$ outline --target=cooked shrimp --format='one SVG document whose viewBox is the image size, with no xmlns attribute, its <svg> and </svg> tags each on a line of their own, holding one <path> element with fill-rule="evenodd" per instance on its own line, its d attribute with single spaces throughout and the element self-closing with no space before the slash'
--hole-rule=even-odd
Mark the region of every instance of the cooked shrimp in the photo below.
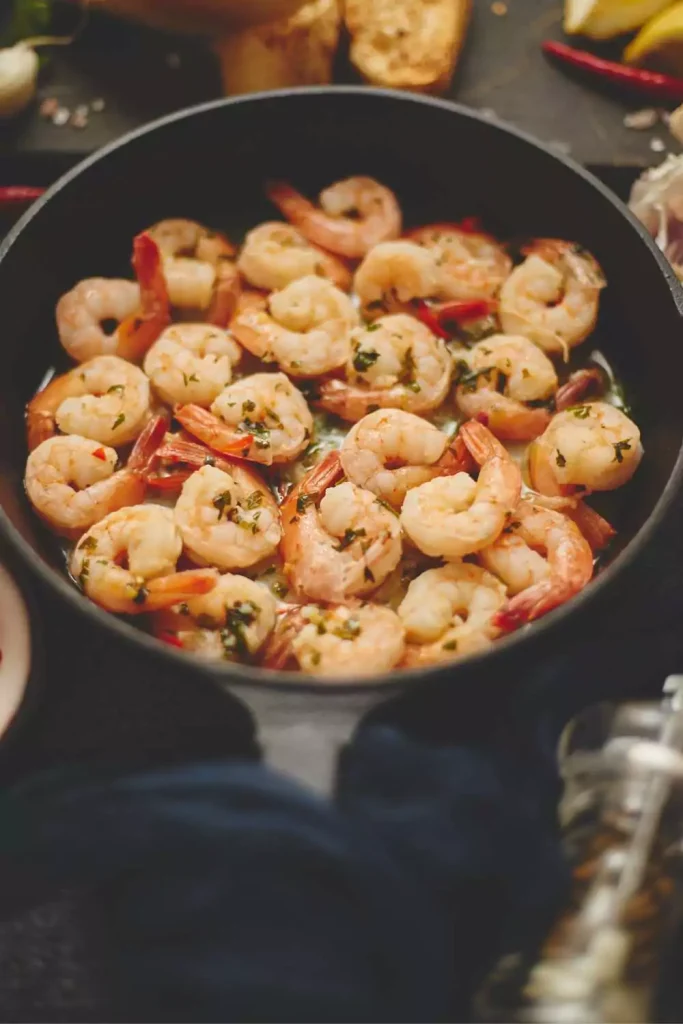
<svg viewBox="0 0 683 1024">
<path fill-rule="evenodd" d="M 337 483 L 343 474 L 339 453 L 333 451 L 297 485 L 282 505 L 283 536 L 282 551 L 286 572 L 298 595 L 321 601 L 341 602 L 350 597 L 368 593 L 377 588 L 398 565 L 402 552 L 401 530 L 396 513 L 377 500 L 374 494 L 348 481 Z"/>
<path fill-rule="evenodd" d="M 249 659 L 263 647 L 275 627 L 276 617 L 276 601 L 266 586 L 241 575 L 226 574 L 219 577 L 217 584 L 208 594 L 191 599 L 169 610 L 156 613 L 153 623 L 154 635 L 166 642 L 209 661 Z"/>
<path fill-rule="evenodd" d="M 305 449 L 313 433 L 313 419 L 305 399 L 284 374 L 259 373 L 243 378 L 226 388 L 213 402 L 210 412 L 193 405 L 184 406 L 176 410 L 176 418 L 192 435 L 219 452 L 232 453 L 265 465 L 292 461 Z"/>
<path fill-rule="evenodd" d="M 397 408 L 417 414 L 438 408 L 448 395 L 452 370 L 452 361 L 443 339 L 437 337 L 420 321 L 404 313 L 384 317 L 369 326 L 356 329 L 351 335 L 351 350 L 346 368 L 347 380 L 331 379 L 321 384 L 316 402 L 323 408 L 348 421 L 356 422 L 373 408 Z"/>
<path fill-rule="evenodd" d="M 267 194 L 283 215 L 311 241 L 331 252 L 350 259 L 362 258 L 377 244 L 396 238 L 400 235 L 402 220 L 401 210 L 393 192 L 372 178 L 359 176 L 341 180 L 323 190 L 319 196 L 319 208 L 286 183 L 276 182 L 268 185 Z"/>
<path fill-rule="evenodd" d="M 340 605 L 327 607 L 313 604 L 292 610 L 279 625 L 272 645 L 266 653 L 265 664 L 272 668 L 284 668 L 293 657 L 300 669 L 306 673 L 330 677 L 347 676 L 353 679 L 377 675 L 389 671 L 397 665 L 404 652 L 404 628 L 397 614 L 386 607 L 370 604 L 354 606 Z"/>
<path fill-rule="evenodd" d="M 551 412 L 543 404 L 557 391 L 558 381 L 552 362 L 539 348 L 526 338 L 508 335 L 494 335 L 478 343 L 471 350 L 457 353 L 459 376 L 457 382 L 456 399 L 458 407 L 465 417 L 482 420 L 498 438 L 511 441 L 531 440 L 543 432 L 550 422 Z"/>
<path fill-rule="evenodd" d="M 451 449 L 449 438 L 434 425 L 415 415 L 398 410 L 386 409 L 370 413 L 356 424 L 344 439 L 340 451 L 341 464 L 346 475 L 355 485 L 370 491 L 396 508 L 400 508 L 408 490 L 442 475 L 466 469 L 467 464 L 462 452 L 456 453 Z"/>
<path fill-rule="evenodd" d="M 460 434 L 481 468 L 476 483 L 466 472 L 434 479 L 409 491 L 402 506 L 401 523 L 413 543 L 424 553 L 432 557 L 459 558 L 480 550 L 494 542 L 504 528 L 507 515 L 519 502 L 521 491 L 521 472 L 503 447 L 485 427 L 475 421 L 470 421 L 461 428 Z"/>
<path fill-rule="evenodd" d="M 350 332 L 359 322 L 358 312 L 348 296 L 330 282 L 317 276 L 307 276 L 291 283 L 282 290 L 271 295 L 269 302 L 270 313 L 258 309 L 246 310 L 236 316 L 230 327 L 238 341 L 251 353 L 266 362 L 276 362 L 285 373 L 302 378 L 319 376 L 337 369 L 346 362 L 350 349 Z"/>
<path fill-rule="evenodd" d="M 438 297 L 445 299 L 460 300 L 489 299 L 496 296 L 512 270 L 512 261 L 504 248 L 491 236 L 481 232 L 465 230 L 460 225 L 453 223 L 435 223 L 410 231 L 407 237 L 416 244 L 422 246 L 434 256 L 439 275 Z"/>
<path fill-rule="evenodd" d="M 561 353 L 566 357 L 569 349 L 583 342 L 593 330 L 598 316 L 600 292 L 606 283 L 597 262 L 588 252 L 568 242 L 540 238 L 524 250 L 526 257 L 525 261 L 513 270 L 501 290 L 499 314 L 502 326 L 506 333 L 524 335 L 547 352 Z"/>
<path fill-rule="evenodd" d="M 282 289 L 292 282 L 306 276 L 317 275 L 328 279 L 343 290 L 348 290 L 351 283 L 351 273 L 342 261 L 311 244 L 306 238 L 290 225 L 280 222 L 267 222 L 250 231 L 247 235 L 237 264 L 240 271 L 252 286 L 269 291 Z"/>
<path fill-rule="evenodd" d="M 117 471 L 118 457 L 116 451 L 84 437 L 69 435 L 48 438 L 30 453 L 25 472 L 25 486 L 29 499 L 37 512 L 53 530 L 63 536 L 77 537 L 111 512 L 123 507 L 136 505 L 144 499 L 145 485 L 142 476 L 125 469 Z"/>
<path fill-rule="evenodd" d="M 506 602 L 506 587 L 497 578 L 478 566 L 461 562 L 455 562 L 438 568 L 427 570 L 410 583 L 407 593 L 397 611 L 405 628 L 407 644 L 403 664 L 413 667 L 446 661 L 489 647 L 500 631 L 493 626 L 493 618 Z"/>
<path fill-rule="evenodd" d="M 164 273 L 171 303 L 179 309 L 209 310 L 208 321 L 222 326 L 226 325 L 233 310 L 238 293 L 238 272 L 231 261 L 236 255 L 236 250 L 225 236 L 215 232 L 194 221 L 181 219 L 171 219 L 160 222 L 147 230 L 147 234 L 158 244 L 164 258 Z M 222 314 L 216 316 L 217 306 L 227 300 L 227 308 L 223 309 Z"/>
<path fill-rule="evenodd" d="M 163 271 L 161 252 L 153 239 L 143 233 L 134 238 L 133 253 L 133 264 L 140 290 L 140 310 L 118 326 L 116 354 L 122 358 L 132 361 L 139 361 L 169 323 L 171 319 L 169 297 Z"/>
<path fill-rule="evenodd" d="M 388 312 L 408 310 L 410 301 L 436 296 L 439 292 L 440 278 L 435 259 L 431 254 L 413 242 L 400 240 L 380 244 L 371 250 L 357 269 L 354 279 L 354 289 L 360 300 L 365 314 L 368 318 Z"/>
<path fill-rule="evenodd" d="M 135 439 L 144 427 L 150 412 L 150 384 L 142 370 L 115 356 L 99 356 L 54 379 L 30 401 L 27 407 L 28 448 L 32 450 L 59 430 L 67 434 L 76 434 L 114 447 L 123 445 Z"/>
<path fill-rule="evenodd" d="M 597 367 L 580 369 L 571 374 L 565 384 L 558 388 L 555 397 L 555 407 L 558 412 L 562 412 L 579 403 L 586 398 L 591 391 L 595 395 L 600 395 L 604 390 L 604 382 L 603 375 Z"/>
<path fill-rule="evenodd" d="M 91 278 L 82 281 L 60 298 L 56 308 L 57 329 L 62 346 L 75 361 L 82 362 L 104 354 L 115 354 L 118 346 L 118 325 L 136 313 L 140 306 L 140 288 L 135 282 L 121 279 Z M 114 326 L 112 330 L 106 330 L 108 322 Z"/>
<path fill-rule="evenodd" d="M 225 330 L 206 324 L 183 323 L 168 327 L 154 344 L 147 354 L 144 363 L 144 371 L 150 379 L 154 390 L 162 400 L 170 405 L 190 403 L 207 408 L 232 380 L 233 370 L 242 356 L 242 349 Z"/>
<path fill-rule="evenodd" d="M 133 615 L 157 611 L 196 596 L 208 593 L 216 584 L 219 575 L 213 570 L 175 572 L 182 549 L 182 540 L 174 521 L 173 511 L 162 506 L 147 504 L 112 512 L 89 529 L 71 554 L 70 571 L 90 600 L 111 612 Z"/>
<path fill-rule="evenodd" d="M 222 570 L 241 569 L 252 565 L 272 555 L 279 544 L 282 534 L 279 511 L 272 495 L 264 482 L 252 471 L 236 465 L 228 471 L 207 464 L 192 474 L 183 486 L 174 511 L 175 519 L 187 553 L 197 564 L 215 566 Z"/>
<path fill-rule="evenodd" d="M 590 402 L 558 413 L 543 434 L 532 443 L 529 450 L 529 473 L 532 486 L 542 494 L 551 495 L 567 494 L 577 487 L 590 491 L 610 491 L 622 486 L 633 476 L 641 460 L 643 453 L 639 429 L 633 421 L 617 408 L 605 402 Z"/>
<path fill-rule="evenodd" d="M 501 630 L 510 631 L 523 624 L 539 618 L 567 601 L 587 585 L 593 575 L 593 554 L 590 546 L 574 522 L 561 513 L 550 510 L 525 500 L 515 509 L 505 531 L 492 546 L 480 552 L 479 557 L 485 566 L 505 581 L 514 596 L 493 621 Z"/>
</svg>

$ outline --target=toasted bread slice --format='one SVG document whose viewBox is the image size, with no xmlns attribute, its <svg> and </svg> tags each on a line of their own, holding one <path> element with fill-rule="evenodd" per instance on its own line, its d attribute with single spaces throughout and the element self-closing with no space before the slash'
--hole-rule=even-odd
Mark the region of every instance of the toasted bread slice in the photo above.
<svg viewBox="0 0 683 1024">
<path fill-rule="evenodd" d="M 215 44 L 221 63 L 224 90 L 226 94 L 238 94 L 289 86 L 324 84 L 332 80 L 333 63 L 341 29 L 341 13 L 338 0 L 311 0 L 290 17 L 222 38 Z"/>
<path fill-rule="evenodd" d="M 345 22 L 351 38 L 350 55 L 351 62 L 366 81 L 377 86 L 428 92 L 443 92 L 449 85 L 465 38 L 472 0 L 345 0 Z"/>
</svg>

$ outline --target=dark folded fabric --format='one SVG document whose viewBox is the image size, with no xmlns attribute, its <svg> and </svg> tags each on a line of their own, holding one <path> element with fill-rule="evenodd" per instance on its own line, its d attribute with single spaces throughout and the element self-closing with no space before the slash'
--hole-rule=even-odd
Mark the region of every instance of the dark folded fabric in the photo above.
<svg viewBox="0 0 683 1024">
<path fill-rule="evenodd" d="M 327 803 L 257 764 L 215 762 L 97 780 L 75 777 L 42 779 L 11 794 L 0 807 L 0 849 L 5 890 L 89 886 L 103 938 L 116 1014 L 123 1019 L 221 1021 L 410 1021 L 468 1019 L 471 993 L 496 954 L 532 940 L 542 931 L 563 893 L 566 876 L 554 829 L 556 782 L 551 766 L 531 748 L 526 756 L 474 747 L 428 748 L 391 728 L 364 729 L 343 758 L 337 806 Z"/>
</svg>

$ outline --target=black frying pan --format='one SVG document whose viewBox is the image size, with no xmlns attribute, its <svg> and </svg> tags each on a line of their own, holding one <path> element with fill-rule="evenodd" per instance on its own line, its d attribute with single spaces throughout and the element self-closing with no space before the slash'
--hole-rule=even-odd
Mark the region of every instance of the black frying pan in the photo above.
<svg viewBox="0 0 683 1024">
<path fill-rule="evenodd" d="M 32 515 L 21 486 L 26 455 L 22 409 L 50 365 L 66 365 L 54 331 L 54 308 L 58 297 L 82 277 L 130 275 L 131 238 L 150 223 L 171 216 L 190 217 L 224 230 L 236 241 L 247 227 L 275 215 L 262 193 L 265 178 L 283 178 L 312 193 L 333 180 L 356 173 L 375 175 L 397 192 L 409 223 L 455 219 L 475 213 L 500 237 L 555 236 L 579 241 L 596 255 L 608 278 L 599 327 L 600 343 L 626 384 L 647 454 L 620 507 L 620 552 L 608 569 L 580 596 L 539 623 L 497 644 L 491 652 L 440 668 L 396 675 L 370 687 L 316 685 L 314 680 L 238 666 L 212 666 L 195 661 L 190 668 L 270 709 L 269 725 L 284 737 L 270 711 L 286 707 L 277 695 L 288 691 L 296 725 L 284 738 L 299 748 L 314 736 L 322 748 L 330 745 L 321 733 L 332 721 L 341 736 L 348 704 L 363 707 L 387 694 L 387 686 L 418 684 L 422 693 L 445 693 L 453 708 L 482 697 L 489 703 L 521 675 L 538 679 L 559 660 L 583 675 L 596 661 L 596 645 L 626 654 L 629 663 L 653 644 L 648 639 L 626 645 L 653 606 L 656 588 L 675 572 L 675 525 L 682 478 L 683 402 L 682 296 L 671 271 L 646 234 L 616 198 L 586 172 L 524 136 L 445 102 L 354 88 L 324 88 L 222 101 L 173 115 L 119 141 L 71 171 L 31 208 L 0 248 L 0 298 L 3 372 L 0 381 L 0 526 L 12 544 L 57 596 L 124 644 L 136 645 L 178 669 L 189 667 L 187 657 L 93 606 L 68 582 L 55 543 Z"/>
</svg>

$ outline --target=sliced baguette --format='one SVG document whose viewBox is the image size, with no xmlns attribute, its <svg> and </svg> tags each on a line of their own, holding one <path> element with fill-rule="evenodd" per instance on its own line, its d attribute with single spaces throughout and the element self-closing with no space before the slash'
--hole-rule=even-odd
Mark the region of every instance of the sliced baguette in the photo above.
<svg viewBox="0 0 683 1024">
<path fill-rule="evenodd" d="M 465 38 L 471 9 L 471 0 L 345 0 L 345 23 L 351 39 L 350 60 L 365 81 L 376 86 L 430 92 L 443 92 L 448 88 Z"/>
<path fill-rule="evenodd" d="M 291 86 L 331 83 L 334 58 L 339 39 L 341 24 L 341 14 L 338 0 L 312 0 L 290 17 L 239 33 L 226 36 L 216 42 L 215 47 L 220 59 L 224 91 L 228 95 Z"/>
</svg>

